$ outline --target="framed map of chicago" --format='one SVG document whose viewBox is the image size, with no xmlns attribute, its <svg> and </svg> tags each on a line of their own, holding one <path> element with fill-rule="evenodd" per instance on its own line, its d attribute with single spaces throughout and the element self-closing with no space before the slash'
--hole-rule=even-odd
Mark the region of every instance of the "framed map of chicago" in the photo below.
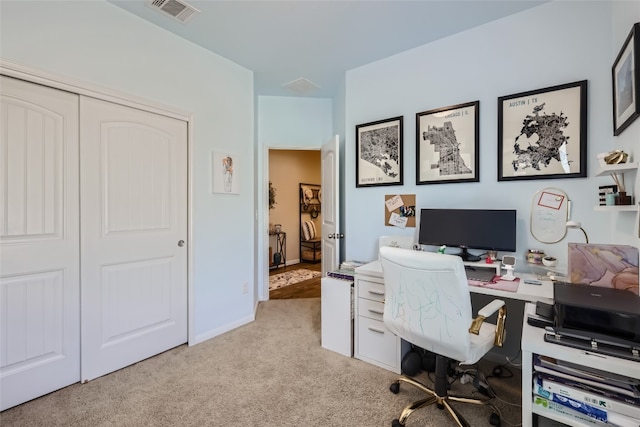
<svg viewBox="0 0 640 427">
<path fill-rule="evenodd" d="M 587 177 L 587 80 L 576 82 L 502 97 L 498 97 L 498 181 L 512 180 Z"/>
<path fill-rule="evenodd" d="M 416 185 L 429 184 L 467 182 L 479 182 L 479 100 L 467 103 L 416 113 Z"/>
</svg>

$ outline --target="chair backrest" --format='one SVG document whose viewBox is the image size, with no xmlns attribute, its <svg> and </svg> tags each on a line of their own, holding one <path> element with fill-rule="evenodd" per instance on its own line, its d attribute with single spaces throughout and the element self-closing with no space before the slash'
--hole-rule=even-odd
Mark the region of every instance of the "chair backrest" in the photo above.
<svg viewBox="0 0 640 427">
<path fill-rule="evenodd" d="M 468 330 L 472 321 L 472 313 L 470 293 L 463 263 L 459 256 L 388 247 L 380 247 L 380 258 L 384 275 L 385 291 L 385 301 L 383 319 L 387 328 L 407 341 L 422 348 L 458 361 L 464 361 L 470 357 L 471 339 Z"/>
</svg>

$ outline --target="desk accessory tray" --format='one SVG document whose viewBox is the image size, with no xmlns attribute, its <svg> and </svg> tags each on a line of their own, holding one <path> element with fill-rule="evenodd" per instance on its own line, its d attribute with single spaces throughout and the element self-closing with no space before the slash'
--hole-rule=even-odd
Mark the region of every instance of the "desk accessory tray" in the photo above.
<svg viewBox="0 0 640 427">
<path fill-rule="evenodd" d="M 545 330 L 544 340 L 547 342 L 566 346 L 621 358 L 633 361 L 640 362 L 640 345 L 635 342 L 588 331 L 554 327 L 546 327 Z"/>
</svg>

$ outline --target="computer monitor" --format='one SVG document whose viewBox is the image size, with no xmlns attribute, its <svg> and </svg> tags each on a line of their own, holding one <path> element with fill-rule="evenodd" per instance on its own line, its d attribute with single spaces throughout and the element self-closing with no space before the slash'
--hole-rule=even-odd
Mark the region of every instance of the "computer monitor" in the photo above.
<svg viewBox="0 0 640 427">
<path fill-rule="evenodd" d="M 421 208 L 418 242 L 423 245 L 455 247 L 460 248 L 461 252 L 454 254 L 460 256 L 466 261 L 479 261 L 480 257 L 469 253 L 467 249 L 479 249 L 512 252 L 516 251 L 516 210 L 480 209 L 435 209 Z"/>
</svg>

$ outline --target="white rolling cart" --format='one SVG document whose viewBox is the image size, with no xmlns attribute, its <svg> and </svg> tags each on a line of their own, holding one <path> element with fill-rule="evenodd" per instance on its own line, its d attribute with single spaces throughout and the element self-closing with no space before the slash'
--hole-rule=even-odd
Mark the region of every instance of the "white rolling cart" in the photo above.
<svg viewBox="0 0 640 427">
<path fill-rule="evenodd" d="M 349 357 L 353 356 L 353 280 L 342 279 L 331 277 L 325 277 L 321 279 L 321 343 L 322 347 L 336 352 Z"/>
<path fill-rule="evenodd" d="M 528 325 L 526 315 L 523 324 L 521 344 L 522 348 L 522 427 L 533 427 L 533 414 L 571 426 L 582 425 L 574 418 L 537 405 L 533 405 L 533 356 L 537 354 L 573 363 L 579 365 L 634 378 L 640 378 L 640 362 L 574 348 L 544 341 L 544 329 Z"/>
</svg>

